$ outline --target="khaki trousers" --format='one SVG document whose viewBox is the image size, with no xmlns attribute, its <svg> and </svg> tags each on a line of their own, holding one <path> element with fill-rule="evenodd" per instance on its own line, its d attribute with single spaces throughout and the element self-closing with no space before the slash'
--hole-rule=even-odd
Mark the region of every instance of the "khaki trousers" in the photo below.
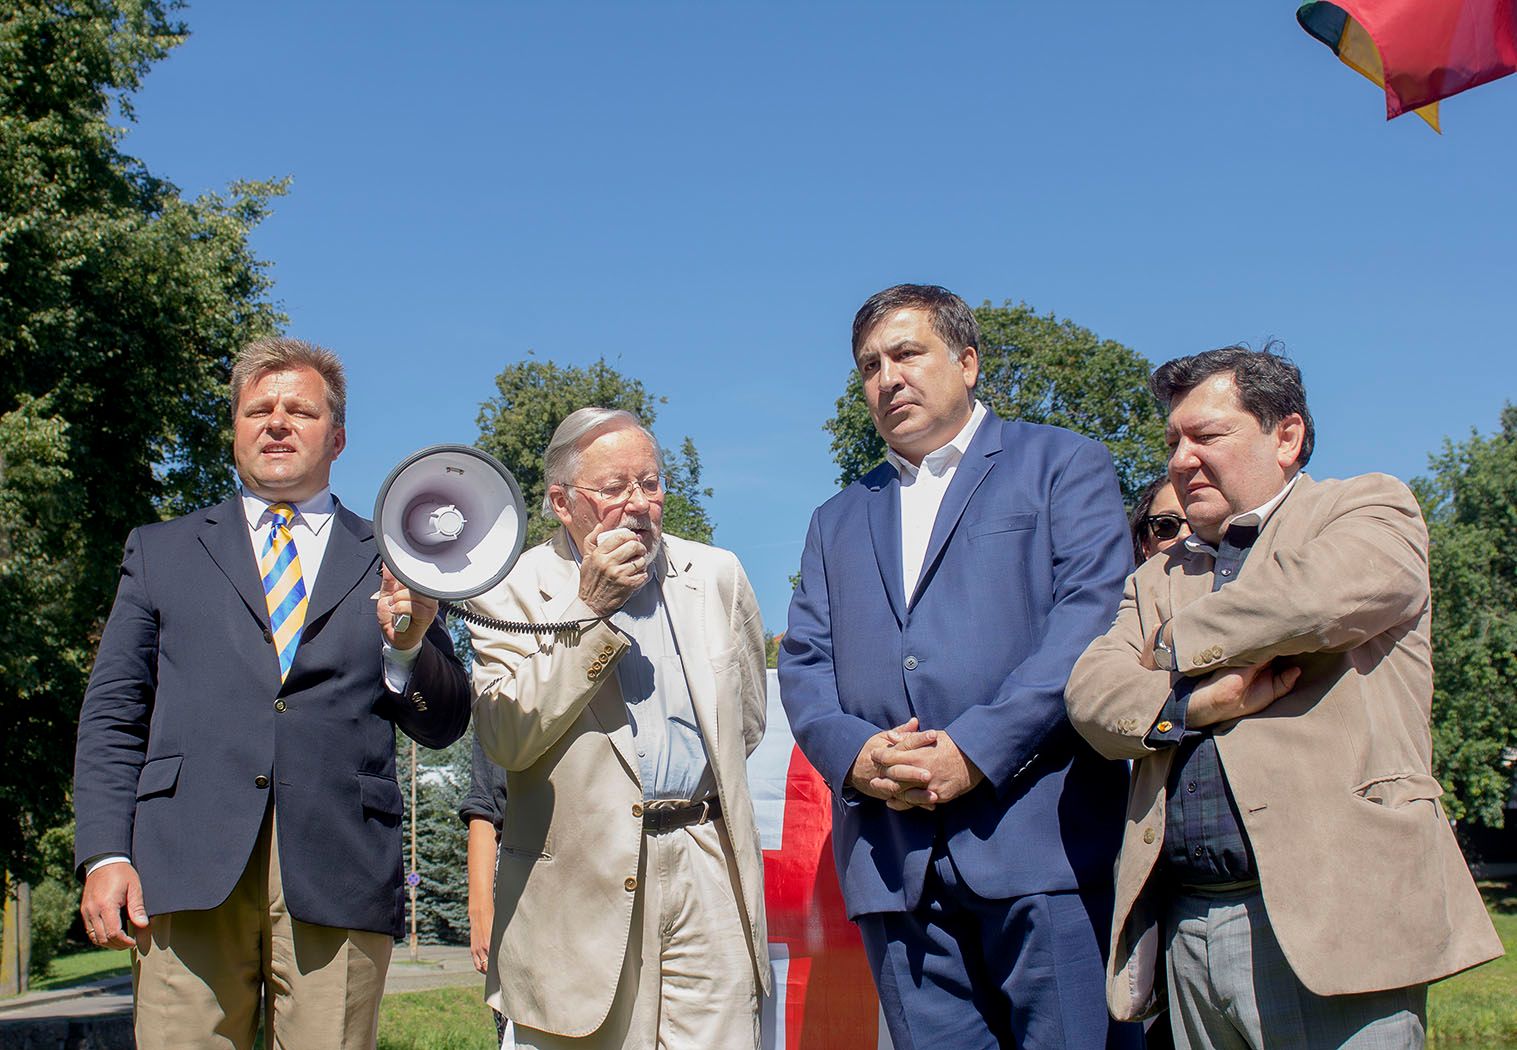
<svg viewBox="0 0 1517 1050">
<path fill-rule="evenodd" d="M 215 909 L 156 914 L 134 953 L 134 1025 L 138 1050 L 252 1050 L 261 1006 L 269 1050 L 372 1050 L 376 1042 L 378 1009 L 393 945 L 389 934 L 318 926 L 293 919 L 285 908 L 271 805 L 246 868 L 227 900 Z"/>
<path fill-rule="evenodd" d="M 516 1047 L 538 1050 L 739 1050 L 759 1047 L 759 999 L 757 979 L 740 908 L 736 870 L 721 820 L 645 835 L 630 942 L 608 1018 L 595 1033 L 578 1039 L 515 1026 Z"/>
</svg>

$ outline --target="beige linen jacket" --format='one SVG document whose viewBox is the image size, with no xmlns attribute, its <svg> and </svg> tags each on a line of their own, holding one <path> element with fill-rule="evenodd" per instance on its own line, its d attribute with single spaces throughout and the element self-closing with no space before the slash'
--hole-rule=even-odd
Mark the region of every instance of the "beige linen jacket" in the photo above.
<svg viewBox="0 0 1517 1050">
<path fill-rule="evenodd" d="M 623 634 L 602 621 L 576 635 L 540 636 L 470 627 L 474 649 L 475 728 L 485 752 L 507 770 L 507 790 L 495 892 L 496 907 L 486 988 L 490 1004 L 527 1027 L 567 1036 L 583 1036 L 599 1028 L 608 1014 L 632 935 L 632 914 L 643 844 L 642 791 L 633 736 L 613 667 L 630 646 Z M 731 552 L 667 535 L 654 569 L 663 573 L 663 591 L 710 763 L 739 880 L 744 928 L 762 991 L 770 988 L 760 846 L 746 772 L 746 760 L 763 736 L 766 711 L 764 636 L 756 598 L 738 560 Z M 469 604 L 473 611 L 499 619 L 542 622 L 594 618 L 578 597 L 578 569 L 563 529 L 548 542 L 525 552 L 504 583 Z"/>
<path fill-rule="evenodd" d="M 1145 563 L 1128 579 L 1116 621 L 1078 660 L 1065 693 L 1070 718 L 1083 737 L 1108 758 L 1135 760 L 1125 837 L 1118 864 L 1108 980 L 1109 1009 L 1118 1020 L 1140 1017 L 1156 1006 L 1155 977 L 1162 988 L 1164 899 L 1155 868 L 1164 838 L 1166 785 L 1175 749 L 1149 750 L 1143 742 L 1178 676 L 1140 665 L 1161 623 L 1172 621 L 1176 666 L 1192 674 L 1268 661 L 1302 668 L 1294 689 L 1260 713 L 1218 727 L 1215 743 L 1256 858 L 1265 905 L 1286 958 L 1305 987 L 1321 996 L 1365 992 L 1429 982 L 1496 957 L 1503 952 L 1438 799 L 1443 790 L 1431 774 L 1428 540 L 1418 505 L 1405 484 L 1383 474 L 1319 482 L 1303 476 L 1264 526 L 1236 580 L 1213 594 L 1213 558 L 1180 546 Z"/>
</svg>

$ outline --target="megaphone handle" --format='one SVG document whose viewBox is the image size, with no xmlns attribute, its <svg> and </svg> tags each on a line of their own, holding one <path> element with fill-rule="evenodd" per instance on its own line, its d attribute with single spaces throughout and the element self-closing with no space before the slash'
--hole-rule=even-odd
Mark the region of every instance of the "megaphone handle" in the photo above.
<svg viewBox="0 0 1517 1050">
<path fill-rule="evenodd" d="M 600 622 L 600 617 L 581 620 L 542 622 L 508 621 L 485 616 L 470 611 L 452 603 L 439 601 L 439 611 L 446 616 L 452 616 L 477 626 L 511 633 L 552 634 L 578 633 L 590 625 Z"/>
</svg>

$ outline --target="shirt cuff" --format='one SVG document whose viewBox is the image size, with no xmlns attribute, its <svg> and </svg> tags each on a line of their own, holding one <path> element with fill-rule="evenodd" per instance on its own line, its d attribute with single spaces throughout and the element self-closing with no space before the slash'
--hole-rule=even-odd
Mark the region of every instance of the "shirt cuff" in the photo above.
<svg viewBox="0 0 1517 1050">
<path fill-rule="evenodd" d="M 392 692 L 399 694 L 404 692 L 423 645 L 424 641 L 410 649 L 404 650 L 396 649 L 387 644 L 382 644 L 383 675 L 386 686 Z"/>
<path fill-rule="evenodd" d="M 130 856 L 118 854 L 116 855 L 108 855 L 94 859 L 86 863 L 84 873 L 86 877 L 102 867 L 119 863 L 131 863 Z"/>
<path fill-rule="evenodd" d="M 1190 696 L 1197 683 L 1197 679 L 1184 677 L 1174 685 L 1154 724 L 1144 738 L 1144 745 L 1154 750 L 1177 746 L 1184 736 Z"/>
</svg>

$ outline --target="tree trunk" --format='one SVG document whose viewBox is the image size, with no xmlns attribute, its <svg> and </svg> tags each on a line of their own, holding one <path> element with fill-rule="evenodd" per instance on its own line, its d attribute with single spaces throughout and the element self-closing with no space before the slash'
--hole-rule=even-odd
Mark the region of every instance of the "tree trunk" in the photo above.
<svg viewBox="0 0 1517 1050">
<path fill-rule="evenodd" d="M 31 906 L 29 884 L 12 880 L 7 871 L 4 875 L 5 896 L 3 922 L 3 935 L 0 939 L 0 995 L 22 995 L 29 990 L 29 972 L 31 949 Z"/>
</svg>

